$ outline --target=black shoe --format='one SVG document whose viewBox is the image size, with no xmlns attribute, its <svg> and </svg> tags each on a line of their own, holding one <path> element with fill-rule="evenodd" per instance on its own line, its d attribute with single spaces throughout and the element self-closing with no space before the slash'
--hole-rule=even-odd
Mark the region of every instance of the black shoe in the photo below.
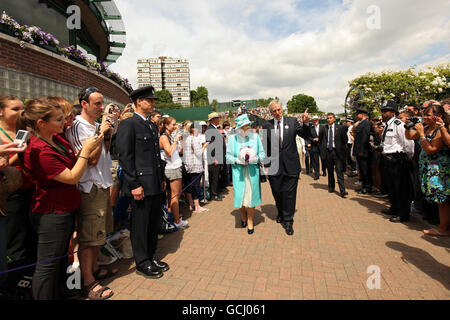
<svg viewBox="0 0 450 320">
<path fill-rule="evenodd" d="M 340 196 L 345 199 L 348 194 L 348 192 L 342 192 L 341 191 Z"/>
<path fill-rule="evenodd" d="M 222 197 L 218 196 L 214 196 L 212 199 L 215 201 L 222 201 Z"/>
<path fill-rule="evenodd" d="M 290 224 L 286 224 L 285 226 L 285 230 L 287 235 L 293 235 L 294 232 L 292 224 L 288 223 Z"/>
<path fill-rule="evenodd" d="M 247 222 L 245 221 L 241 221 L 241 226 L 242 228 L 246 228 L 247 226 Z"/>
<path fill-rule="evenodd" d="M 332 193 L 336 190 L 334 189 L 328 189 L 329 194 L 330 193 Z"/>
<path fill-rule="evenodd" d="M 409 221 L 409 218 L 402 218 L 398 216 L 394 216 L 390 218 L 389 221 L 392 222 L 398 223 L 399 222 L 404 222 Z"/>
<path fill-rule="evenodd" d="M 326 176 L 326 173 L 323 173 L 322 176 Z"/>
<path fill-rule="evenodd" d="M 314 180 L 319 180 L 319 177 L 314 177 Z"/>
<path fill-rule="evenodd" d="M 281 217 L 277 217 L 276 220 L 277 223 L 282 223 L 282 218 Z"/>
<path fill-rule="evenodd" d="M 247 229 L 248 234 L 250 235 L 254 233 L 254 228 L 252 229 Z"/>
<path fill-rule="evenodd" d="M 365 189 L 361 189 L 356 192 L 359 194 L 366 194 L 369 192 Z"/>
<path fill-rule="evenodd" d="M 151 261 L 153 265 L 161 271 L 164 272 L 168 271 L 170 268 L 168 264 L 159 260 L 160 259 L 154 259 Z"/>
<path fill-rule="evenodd" d="M 381 211 L 383 214 L 395 216 L 396 214 L 397 213 L 393 212 L 389 209 L 384 209 Z"/>
<path fill-rule="evenodd" d="M 152 263 L 144 267 L 142 267 L 136 266 L 136 273 L 143 276 L 147 278 L 159 278 L 163 276 L 163 272 L 157 266 Z"/>
</svg>

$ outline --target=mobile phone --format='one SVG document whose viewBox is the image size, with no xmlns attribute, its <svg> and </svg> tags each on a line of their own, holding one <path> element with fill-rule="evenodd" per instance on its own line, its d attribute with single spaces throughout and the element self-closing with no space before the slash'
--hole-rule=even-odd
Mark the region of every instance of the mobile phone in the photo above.
<svg viewBox="0 0 450 320">
<path fill-rule="evenodd" d="M 98 125 L 96 129 L 95 134 L 97 137 L 100 133 L 100 127 L 102 126 Z"/>
<path fill-rule="evenodd" d="M 23 146 L 26 141 L 27 141 L 30 134 L 30 132 L 25 130 L 19 130 L 16 135 L 15 139 L 14 140 L 15 143 L 18 143 L 18 146 L 19 148 Z"/>
</svg>

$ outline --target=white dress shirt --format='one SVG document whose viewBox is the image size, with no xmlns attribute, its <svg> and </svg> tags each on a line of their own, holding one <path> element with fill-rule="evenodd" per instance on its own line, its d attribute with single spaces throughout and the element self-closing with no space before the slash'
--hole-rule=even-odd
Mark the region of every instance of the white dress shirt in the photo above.
<svg viewBox="0 0 450 320">
<path fill-rule="evenodd" d="M 282 117 L 281 120 L 278 120 L 274 118 L 274 127 L 276 131 L 277 135 L 278 133 L 278 123 L 280 123 L 280 129 L 281 137 L 281 141 L 283 141 L 283 136 L 284 130 L 283 126 L 284 122 L 284 117 Z"/>
<path fill-rule="evenodd" d="M 386 133 L 384 142 L 382 142 L 383 150 L 383 154 L 400 153 L 406 153 L 411 160 L 414 154 L 414 141 L 406 139 L 405 132 L 404 123 L 399 120 L 395 117 L 394 117 L 388 121 L 386 125 Z M 402 122 L 399 124 L 394 123 L 396 120 Z"/>
</svg>

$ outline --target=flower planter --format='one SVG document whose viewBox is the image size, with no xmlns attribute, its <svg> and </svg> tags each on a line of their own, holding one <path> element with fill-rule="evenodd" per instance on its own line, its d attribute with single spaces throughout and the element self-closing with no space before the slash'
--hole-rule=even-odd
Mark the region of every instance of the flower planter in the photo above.
<svg viewBox="0 0 450 320">
<path fill-rule="evenodd" d="M 11 36 L 15 37 L 14 32 L 8 28 L 8 26 L 4 24 L 0 24 L 0 32 Z"/>
<path fill-rule="evenodd" d="M 50 51 L 54 53 L 59 54 L 57 48 L 55 47 L 43 44 L 44 45 L 38 44 L 37 45 L 42 48 Z"/>
</svg>

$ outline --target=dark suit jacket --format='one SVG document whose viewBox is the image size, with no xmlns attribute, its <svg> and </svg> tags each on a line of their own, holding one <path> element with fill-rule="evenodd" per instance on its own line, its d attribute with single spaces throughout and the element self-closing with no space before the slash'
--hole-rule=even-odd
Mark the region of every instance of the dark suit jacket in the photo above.
<svg viewBox="0 0 450 320">
<path fill-rule="evenodd" d="M 364 120 L 365 121 L 360 122 L 358 126 L 354 129 L 354 137 L 353 156 L 357 156 L 361 154 L 365 157 L 369 156 L 371 151 L 370 140 L 370 133 L 371 127 L 370 123 L 368 119 Z"/>
<path fill-rule="evenodd" d="M 317 135 L 314 125 L 310 125 L 309 127 L 310 131 L 310 137 L 312 148 L 311 147 L 312 152 L 321 153 L 319 154 L 324 155 L 325 147 L 327 147 L 323 145 L 324 137 L 326 129 L 323 125 L 319 124 L 319 135 Z M 319 138 L 318 142 L 313 141 L 314 139 L 315 138 Z"/>
<path fill-rule="evenodd" d="M 131 191 L 139 187 L 143 187 L 145 196 L 156 195 L 162 193 L 161 185 L 164 177 L 164 162 L 161 158 L 160 152 L 158 131 L 156 125 L 149 121 L 145 121 L 135 113 L 133 117 L 123 120 L 119 125 L 116 137 L 116 148 L 120 165 L 122 166 L 124 175 L 124 191 L 131 197 Z"/>
<path fill-rule="evenodd" d="M 341 125 L 335 123 L 334 138 L 335 150 L 336 148 L 336 154 L 339 159 L 345 163 L 346 155 L 346 147 L 348 139 L 347 134 L 348 127 Z M 324 137 L 325 145 L 326 147 L 328 144 L 328 140 L 329 126 L 328 123 L 325 127 L 325 133 Z"/>
<path fill-rule="evenodd" d="M 297 134 L 307 140 L 310 136 L 309 126 L 306 124 L 300 125 L 296 118 L 290 117 L 284 117 L 283 130 L 283 137 L 282 146 L 279 151 L 279 167 L 278 174 L 291 175 L 298 175 L 301 171 L 299 157 L 296 141 Z M 263 129 L 266 129 L 267 139 L 267 148 L 266 153 L 269 157 L 273 157 L 271 154 L 271 137 L 270 130 L 275 130 L 274 123 L 274 118 L 263 125 Z"/>
<path fill-rule="evenodd" d="M 216 160 L 221 164 L 225 164 L 226 150 L 225 138 L 223 136 L 218 129 L 217 129 L 211 124 L 209 124 L 205 133 L 206 137 L 206 141 L 210 143 L 209 144 L 207 148 L 207 156 L 208 164 L 212 164 L 213 161 Z M 216 149 L 219 149 L 217 148 L 221 148 L 223 153 L 219 160 L 219 153 L 216 158 Z M 215 141 L 216 137 L 219 137 L 220 135 L 221 139 L 217 142 L 217 145 L 212 143 Z"/>
</svg>

